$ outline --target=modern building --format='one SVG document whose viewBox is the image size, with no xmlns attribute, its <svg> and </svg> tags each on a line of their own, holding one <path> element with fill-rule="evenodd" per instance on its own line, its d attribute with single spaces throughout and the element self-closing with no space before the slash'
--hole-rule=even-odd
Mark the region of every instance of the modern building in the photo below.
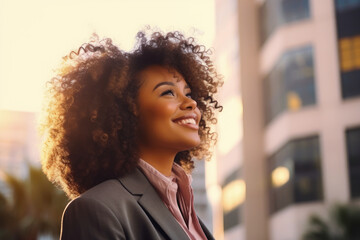
<svg viewBox="0 0 360 240">
<path fill-rule="evenodd" d="M 219 72 L 225 76 L 225 83 L 220 96 L 224 109 L 223 115 L 219 115 L 219 138 L 216 161 L 216 180 L 209 184 L 210 189 L 222 189 L 217 201 L 211 200 L 214 211 L 214 231 L 217 239 L 277 240 L 300 239 L 307 226 L 308 217 L 314 213 L 325 217 L 329 208 L 335 203 L 359 202 L 360 192 L 360 24 L 360 0 L 216 0 L 216 61 Z"/>
<path fill-rule="evenodd" d="M 2 110 L 0 112 L 0 191 L 8 194 L 6 185 L 2 178 L 4 172 L 11 174 L 21 179 L 25 179 L 28 175 L 28 170 L 29 164 L 34 165 L 40 165 L 39 139 L 36 128 L 37 122 L 37 114 L 30 112 L 25 112 Z"/>
<path fill-rule="evenodd" d="M 25 178 L 28 172 L 28 168 L 27 164 L 40 164 L 39 139 L 36 128 L 38 119 L 37 114 L 30 112 L 25 112 L 2 110 L 0 112 L 0 165 L 1 169 L 15 175 L 20 178 Z"/>
<path fill-rule="evenodd" d="M 213 227 L 212 214 L 210 202 L 206 191 L 205 170 L 205 161 L 203 160 L 197 161 L 199 160 L 194 160 L 195 166 L 194 170 L 192 172 L 192 183 L 191 183 L 193 191 L 194 199 L 194 207 L 196 212 L 198 216 L 203 222 L 206 225 L 208 229 L 212 229 Z"/>
</svg>

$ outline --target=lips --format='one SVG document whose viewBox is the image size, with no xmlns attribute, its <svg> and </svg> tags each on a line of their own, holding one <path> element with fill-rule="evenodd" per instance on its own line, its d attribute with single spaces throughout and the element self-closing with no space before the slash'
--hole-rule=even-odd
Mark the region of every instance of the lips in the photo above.
<svg viewBox="0 0 360 240">
<path fill-rule="evenodd" d="M 175 122 L 182 125 L 187 124 L 192 124 L 196 125 L 196 123 L 195 119 L 191 118 L 186 118 L 188 119 L 184 119 L 176 121 Z"/>
<path fill-rule="evenodd" d="M 195 114 L 189 114 L 184 116 L 183 116 L 179 118 L 173 120 L 173 122 L 182 126 L 187 127 L 194 129 L 199 129 L 199 127 L 197 123 L 197 115 Z"/>
</svg>

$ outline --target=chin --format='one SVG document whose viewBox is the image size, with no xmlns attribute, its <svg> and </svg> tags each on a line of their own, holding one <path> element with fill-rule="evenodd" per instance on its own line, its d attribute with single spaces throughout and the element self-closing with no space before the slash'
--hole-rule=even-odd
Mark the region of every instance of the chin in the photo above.
<svg viewBox="0 0 360 240">
<path fill-rule="evenodd" d="M 188 141 L 184 142 L 181 144 L 178 145 L 182 146 L 182 150 L 180 151 L 189 150 L 196 147 L 201 144 L 200 138 L 196 139 L 189 139 Z"/>
</svg>

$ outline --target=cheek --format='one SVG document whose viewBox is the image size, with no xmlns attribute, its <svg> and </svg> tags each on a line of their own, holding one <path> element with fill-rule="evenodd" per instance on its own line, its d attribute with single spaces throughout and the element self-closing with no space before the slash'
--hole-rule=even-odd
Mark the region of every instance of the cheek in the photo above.
<svg viewBox="0 0 360 240">
<path fill-rule="evenodd" d="M 168 104 L 153 104 L 155 105 L 150 105 L 146 106 L 146 110 L 144 107 L 142 116 L 142 120 L 143 124 L 147 126 L 152 125 L 149 127 L 159 124 L 163 125 L 164 123 L 169 122 L 171 121 L 174 110 L 172 106 Z"/>
</svg>

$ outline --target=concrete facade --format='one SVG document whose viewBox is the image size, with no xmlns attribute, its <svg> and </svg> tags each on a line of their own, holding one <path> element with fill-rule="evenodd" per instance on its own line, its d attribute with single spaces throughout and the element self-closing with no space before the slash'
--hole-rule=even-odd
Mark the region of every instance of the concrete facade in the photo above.
<svg viewBox="0 0 360 240">
<path fill-rule="evenodd" d="M 317 213 L 324 217 L 329 206 L 337 202 L 355 201 L 350 198 L 347 154 L 345 132 L 348 128 L 360 126 L 360 96 L 343 100 L 341 93 L 341 81 L 339 71 L 338 39 L 337 38 L 334 0 L 309 0 L 310 17 L 278 26 L 262 45 L 260 41 L 259 7 L 266 1 L 252 0 L 216 0 L 217 15 L 216 46 L 216 60 L 219 72 L 225 74 L 225 85 L 221 95 L 222 102 L 226 110 L 226 103 L 234 94 L 242 104 L 241 118 L 238 122 L 241 136 L 226 154 L 222 154 L 221 148 L 217 152 L 217 164 L 227 166 L 218 170 L 218 184 L 221 185 L 231 169 L 241 168 L 242 176 L 246 184 L 246 198 L 242 206 L 240 223 L 218 235 L 218 239 L 279 240 L 300 239 L 310 214 Z M 294 203 L 270 215 L 268 207 L 269 197 L 267 185 L 266 159 L 291 140 L 314 135 L 319 136 L 323 200 L 303 203 Z M 277 61 L 286 51 L 308 45 L 312 46 L 313 52 L 314 78 L 316 102 L 312 105 L 303 107 L 295 111 L 285 110 L 268 124 L 264 125 L 264 94 L 263 84 L 264 78 L 273 68 Z M 225 63 L 223 59 L 236 54 L 237 58 Z M 221 129 L 220 121 L 219 136 L 230 129 Z M 225 140 L 220 137 L 219 144 L 221 146 Z M 238 47 L 232 46 L 236 40 Z M 231 113 L 239 110 L 231 109 Z M 218 218 L 225 217 L 218 214 Z"/>
<path fill-rule="evenodd" d="M 0 191 L 9 197 L 10 193 L 5 183 L 2 178 L 4 173 L 9 173 L 21 179 L 25 179 L 28 175 L 28 165 L 40 165 L 39 139 L 37 133 L 36 127 L 37 121 L 37 117 L 36 113 L 1 110 L 0 113 Z"/>
</svg>

